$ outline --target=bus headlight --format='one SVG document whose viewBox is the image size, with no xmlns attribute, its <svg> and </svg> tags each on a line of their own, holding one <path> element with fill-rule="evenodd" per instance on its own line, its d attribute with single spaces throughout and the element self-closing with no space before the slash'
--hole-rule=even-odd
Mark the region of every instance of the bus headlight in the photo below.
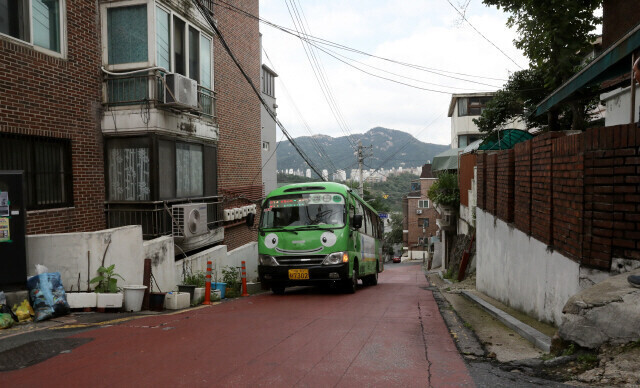
<svg viewBox="0 0 640 388">
<path fill-rule="evenodd" d="M 346 252 L 335 252 L 326 256 L 322 263 L 324 265 L 333 265 L 343 263 L 347 263 L 349 260 L 348 253 Z"/>
<path fill-rule="evenodd" d="M 279 265 L 275 258 L 269 255 L 261 254 L 259 256 L 259 261 L 260 265 L 267 266 L 277 266 Z"/>
</svg>

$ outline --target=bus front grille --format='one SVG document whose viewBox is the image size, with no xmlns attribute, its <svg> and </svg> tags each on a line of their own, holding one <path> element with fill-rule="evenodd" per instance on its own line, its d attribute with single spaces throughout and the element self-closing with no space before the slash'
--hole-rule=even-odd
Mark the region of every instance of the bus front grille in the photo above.
<svg viewBox="0 0 640 388">
<path fill-rule="evenodd" d="M 276 259 L 280 265 L 289 266 L 301 266 L 316 265 L 320 265 L 326 256 L 323 255 L 317 256 L 286 256 L 276 257 Z"/>
</svg>

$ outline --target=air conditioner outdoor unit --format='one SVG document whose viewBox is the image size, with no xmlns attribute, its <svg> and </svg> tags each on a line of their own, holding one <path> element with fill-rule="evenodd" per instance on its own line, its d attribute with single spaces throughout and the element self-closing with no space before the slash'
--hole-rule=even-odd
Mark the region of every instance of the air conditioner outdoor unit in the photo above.
<svg viewBox="0 0 640 388">
<path fill-rule="evenodd" d="M 197 83 L 196 81 L 176 73 L 168 73 L 165 78 L 166 82 L 166 87 L 164 90 L 164 104 L 179 107 L 194 108 L 194 109 L 198 107 L 197 89 Z"/>
<path fill-rule="evenodd" d="M 189 204 L 172 205 L 173 221 L 173 237 L 184 237 L 185 239 L 198 236 L 208 232 L 207 221 L 207 203 L 189 203 Z"/>
<path fill-rule="evenodd" d="M 421 209 L 417 209 L 416 212 L 416 214 L 422 214 L 423 212 L 423 210 Z"/>
</svg>

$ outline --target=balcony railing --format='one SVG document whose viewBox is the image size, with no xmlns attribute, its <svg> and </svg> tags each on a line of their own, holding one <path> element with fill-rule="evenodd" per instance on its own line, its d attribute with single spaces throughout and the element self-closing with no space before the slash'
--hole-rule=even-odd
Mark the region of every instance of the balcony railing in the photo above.
<svg viewBox="0 0 640 388">
<path fill-rule="evenodd" d="M 159 108 L 163 107 L 165 96 L 165 89 L 166 85 L 164 72 L 157 70 L 151 72 L 124 76 L 105 75 L 104 82 L 103 104 L 108 107 L 144 105 L 149 104 Z M 216 92 L 203 86 L 198 86 L 198 107 L 191 112 L 208 118 L 216 122 Z"/>
<path fill-rule="evenodd" d="M 158 201 L 127 202 L 123 201 L 110 201 L 105 203 L 105 209 L 108 228 L 113 228 L 130 225 L 141 225 L 144 240 L 152 239 L 163 236 L 172 235 L 173 218 L 172 215 L 172 206 L 187 203 L 207 203 L 207 223 L 209 231 L 221 226 L 223 223 L 221 197 L 217 196 L 174 200 Z"/>
<path fill-rule="evenodd" d="M 204 6 L 204 7 L 208 9 L 211 15 L 213 15 L 214 11 L 213 4 L 214 4 L 214 0 L 200 0 L 200 1 Z"/>
</svg>

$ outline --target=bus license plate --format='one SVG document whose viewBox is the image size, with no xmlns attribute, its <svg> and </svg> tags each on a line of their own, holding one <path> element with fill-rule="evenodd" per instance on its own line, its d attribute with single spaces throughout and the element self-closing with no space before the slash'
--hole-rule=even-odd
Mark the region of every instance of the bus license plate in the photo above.
<svg viewBox="0 0 640 388">
<path fill-rule="evenodd" d="M 307 269 L 289 269 L 288 272 L 289 278 L 290 280 L 294 280 L 309 279 L 309 270 Z"/>
</svg>

